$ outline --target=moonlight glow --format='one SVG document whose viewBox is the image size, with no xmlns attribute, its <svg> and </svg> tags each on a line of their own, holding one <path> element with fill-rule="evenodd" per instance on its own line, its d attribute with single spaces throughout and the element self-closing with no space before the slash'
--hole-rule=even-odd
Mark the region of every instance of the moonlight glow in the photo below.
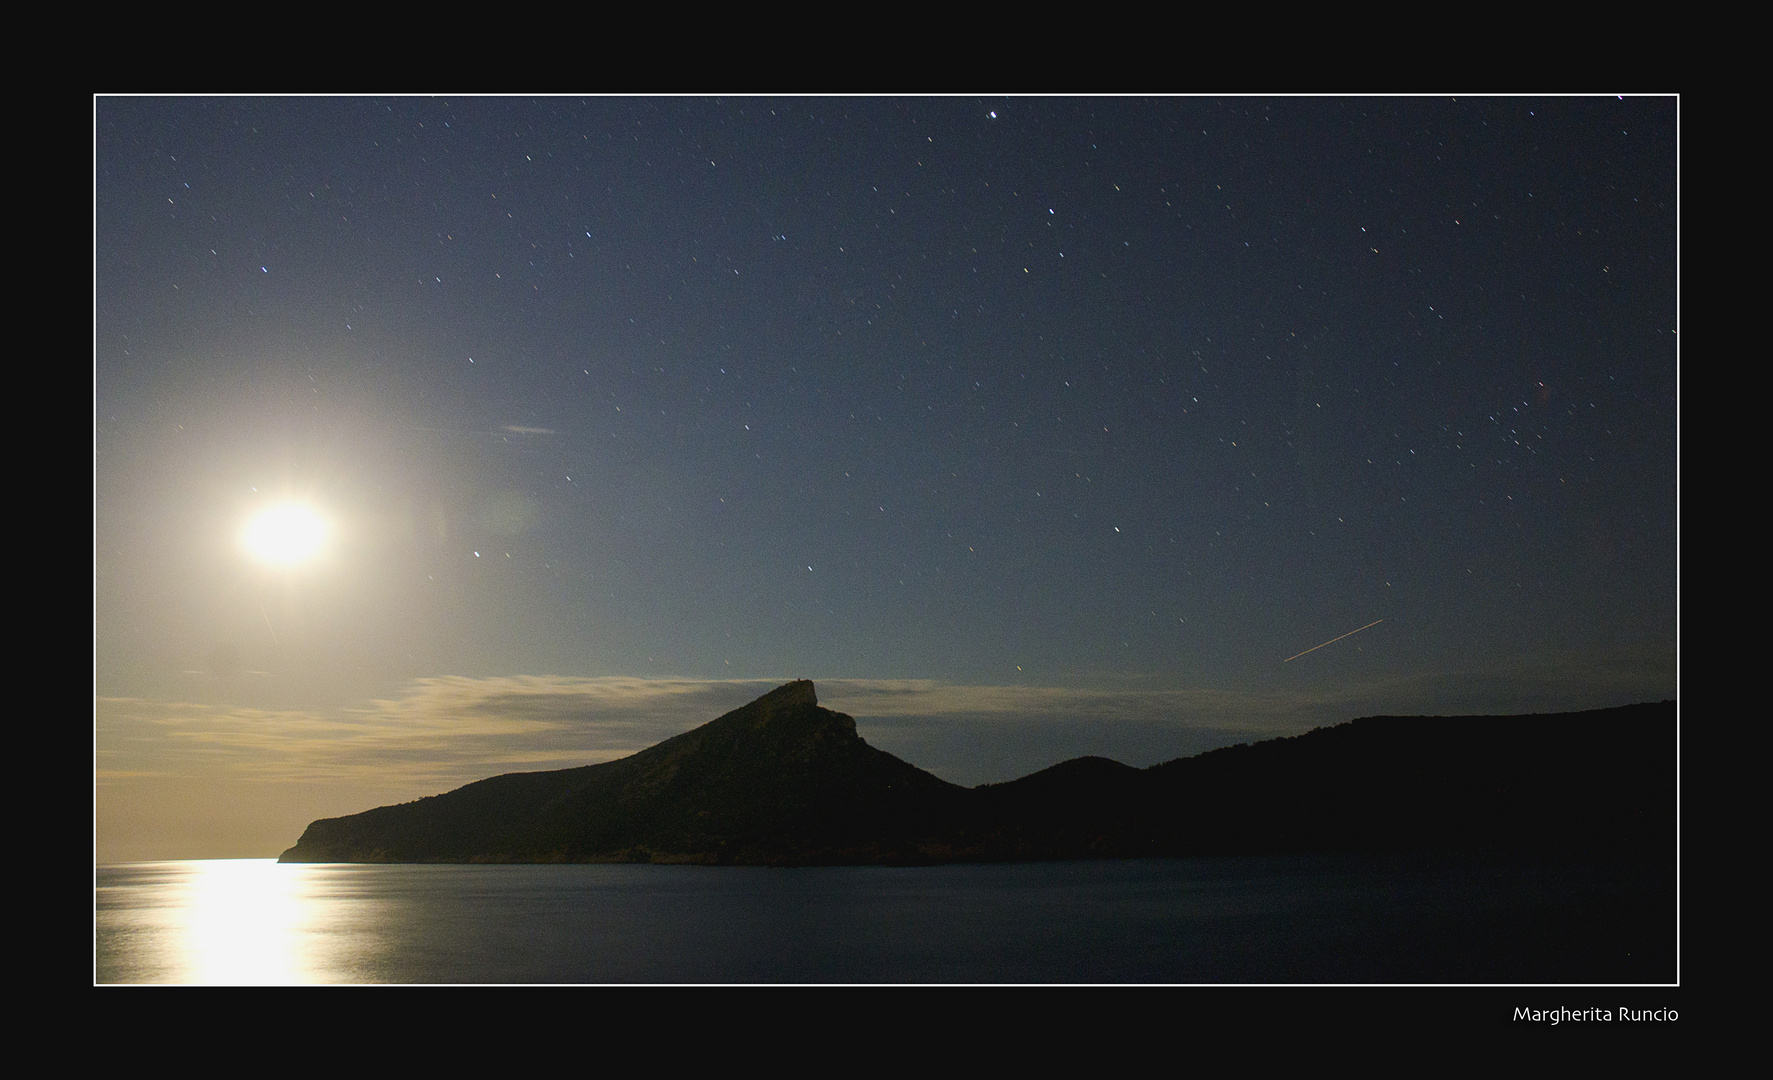
<svg viewBox="0 0 1773 1080">
<path fill-rule="evenodd" d="M 257 514 L 248 522 L 241 535 L 243 547 L 256 559 L 276 566 L 293 566 L 310 561 L 322 551 L 331 529 L 324 518 L 312 508 L 302 504 L 288 503 L 272 507 Z"/>
</svg>

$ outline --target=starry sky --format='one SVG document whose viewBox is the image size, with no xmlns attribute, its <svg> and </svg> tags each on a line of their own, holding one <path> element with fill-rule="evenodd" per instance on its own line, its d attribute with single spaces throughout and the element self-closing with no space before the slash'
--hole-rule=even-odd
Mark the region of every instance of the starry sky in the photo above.
<svg viewBox="0 0 1773 1080">
<path fill-rule="evenodd" d="M 276 855 L 311 819 L 435 793 L 496 772 L 586 764 L 628 754 L 801 676 L 875 744 L 959 784 L 1002 781 L 1086 752 L 1138 765 L 1376 713 L 1509 713 L 1597 707 L 1677 696 L 1677 99 L 1607 98 L 95 98 L 94 108 L 95 845 L 98 859 Z M 291 497 L 320 509 L 334 533 L 315 563 L 275 570 L 243 555 L 238 532 L 253 511 Z"/>
</svg>

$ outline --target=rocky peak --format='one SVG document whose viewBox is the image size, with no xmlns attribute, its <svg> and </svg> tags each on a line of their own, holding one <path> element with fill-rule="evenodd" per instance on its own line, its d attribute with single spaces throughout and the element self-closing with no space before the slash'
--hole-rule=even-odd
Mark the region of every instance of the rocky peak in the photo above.
<svg viewBox="0 0 1773 1080">
<path fill-rule="evenodd" d="M 817 706 L 817 700 L 814 684 L 811 680 L 802 679 L 789 682 L 757 699 L 751 704 L 775 708 L 783 708 L 801 706 Z"/>
</svg>

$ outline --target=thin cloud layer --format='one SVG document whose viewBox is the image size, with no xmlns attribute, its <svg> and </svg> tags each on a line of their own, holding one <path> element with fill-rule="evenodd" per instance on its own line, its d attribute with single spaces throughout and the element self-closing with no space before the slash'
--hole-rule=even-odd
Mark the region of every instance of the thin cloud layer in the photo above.
<svg viewBox="0 0 1773 1080">
<path fill-rule="evenodd" d="M 781 681 L 512 676 L 483 678 L 453 676 L 413 680 L 398 694 L 331 711 L 274 710 L 110 697 L 97 701 L 98 779 L 223 773 L 273 782 L 372 782 L 427 794 L 497 773 L 592 764 L 626 756 L 737 708 Z M 1293 734 L 1362 715 L 1421 712 L 1430 702 L 1460 701 L 1473 714 L 1589 708 L 1668 695 L 1639 672 L 1591 672 L 1581 692 L 1571 693 L 1568 672 L 1520 672 L 1499 684 L 1491 677 L 1438 674 L 1396 679 L 1339 692 L 1187 690 L 954 685 L 932 680 L 827 680 L 817 684 L 822 704 L 855 717 L 865 738 L 874 730 L 889 745 L 896 729 L 978 731 L 978 738 L 1018 741 L 1018 731 L 1071 729 L 1084 752 L 1108 752 L 1118 731 L 1140 728 L 1161 758 L 1197 751 L 1208 732 L 1218 744 Z M 1102 749 L 1089 750 L 1090 731 L 1103 734 Z M 1174 750 L 1164 748 L 1164 730 L 1175 731 Z M 1554 699 L 1545 692 L 1552 685 L 1565 689 Z"/>
<path fill-rule="evenodd" d="M 1285 726 L 1302 704 L 1286 695 L 1203 690 L 1084 689 L 1029 686 L 962 686 L 927 680 L 834 680 L 819 684 L 822 704 L 859 718 L 942 717 L 994 718 L 1006 722 L 1072 720 L 1104 723 L 1118 721 L 1168 721 L 1180 723 L 1210 720 L 1215 728 L 1233 728 L 1255 732 Z"/>
<path fill-rule="evenodd" d="M 592 764 L 625 756 L 712 718 L 769 688 L 768 684 L 720 683 L 685 680 L 585 679 L 544 677 L 440 678 L 414 680 L 398 695 L 332 711 L 272 710 L 130 698 L 102 698 L 97 701 L 98 781 L 134 776 L 187 776 L 220 772 L 274 782 L 373 783 L 377 788 L 412 787 L 422 795 L 501 772 Z"/>
</svg>

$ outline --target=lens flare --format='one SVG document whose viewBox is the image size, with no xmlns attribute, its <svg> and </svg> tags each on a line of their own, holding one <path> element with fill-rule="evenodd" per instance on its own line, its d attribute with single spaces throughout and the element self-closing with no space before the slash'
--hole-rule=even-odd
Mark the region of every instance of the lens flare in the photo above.
<svg viewBox="0 0 1773 1080">
<path fill-rule="evenodd" d="M 242 531 L 241 541 L 245 549 L 256 559 L 277 566 L 292 566 L 312 560 L 322 552 L 331 530 L 327 521 L 311 507 L 297 503 L 287 503 L 266 509 L 253 517 Z"/>
</svg>

